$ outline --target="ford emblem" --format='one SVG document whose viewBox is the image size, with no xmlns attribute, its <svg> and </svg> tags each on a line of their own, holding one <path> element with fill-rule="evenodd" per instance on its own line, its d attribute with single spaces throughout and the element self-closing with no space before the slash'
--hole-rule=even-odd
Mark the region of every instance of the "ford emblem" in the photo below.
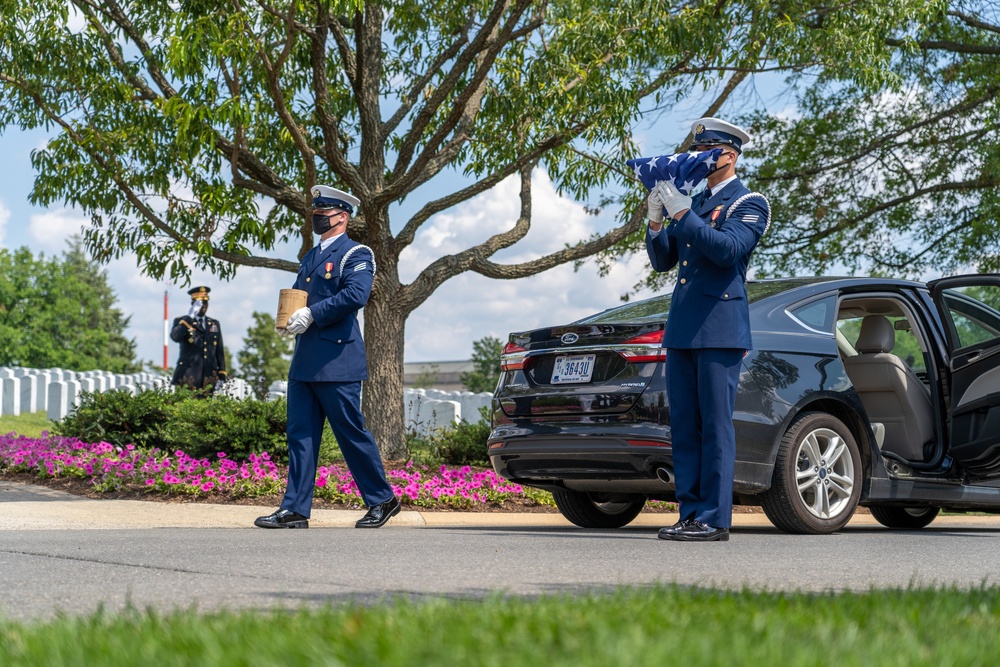
<svg viewBox="0 0 1000 667">
<path fill-rule="evenodd" d="M 562 343 L 567 345 L 575 343 L 579 340 L 579 337 L 576 333 L 568 332 L 563 335 L 560 339 Z"/>
</svg>

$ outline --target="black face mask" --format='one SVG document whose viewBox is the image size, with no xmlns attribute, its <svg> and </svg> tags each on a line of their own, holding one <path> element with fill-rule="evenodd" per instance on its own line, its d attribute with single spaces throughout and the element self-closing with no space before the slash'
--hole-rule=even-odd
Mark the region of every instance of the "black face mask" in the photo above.
<svg viewBox="0 0 1000 667">
<path fill-rule="evenodd" d="M 314 213 L 312 216 L 312 224 L 314 233 L 321 235 L 328 231 L 332 226 L 330 217 L 324 214 Z"/>
</svg>

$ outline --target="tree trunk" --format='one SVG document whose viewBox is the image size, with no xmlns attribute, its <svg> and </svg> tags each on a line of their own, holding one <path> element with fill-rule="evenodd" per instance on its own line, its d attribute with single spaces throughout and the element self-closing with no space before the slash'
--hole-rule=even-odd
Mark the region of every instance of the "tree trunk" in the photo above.
<svg viewBox="0 0 1000 667">
<path fill-rule="evenodd" d="M 363 410 L 367 426 L 372 433 L 384 459 L 391 460 L 402 460 L 408 455 L 405 435 L 406 431 L 403 392 L 404 331 L 407 313 L 403 312 L 398 302 L 394 303 L 390 290 L 374 289 L 364 310 L 365 334 L 369 381 L 364 384 L 363 397 Z"/>
</svg>

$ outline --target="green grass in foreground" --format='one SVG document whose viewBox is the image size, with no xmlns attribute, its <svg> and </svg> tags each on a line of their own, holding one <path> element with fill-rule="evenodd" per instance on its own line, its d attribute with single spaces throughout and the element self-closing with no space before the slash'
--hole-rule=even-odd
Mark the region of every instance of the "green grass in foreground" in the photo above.
<svg viewBox="0 0 1000 667">
<path fill-rule="evenodd" d="M 765 665 L 772 666 L 805 665 L 868 666 L 877 665 L 993 665 L 1000 655 L 1000 589 L 954 590 L 916 590 L 816 595 L 692 590 L 666 586 L 639 590 L 628 589 L 579 597 L 546 597 L 533 600 L 492 598 L 484 601 L 396 602 L 371 606 L 348 606 L 296 612 L 199 614 L 194 612 L 101 614 L 30 624 L 0 622 L 0 665 L 362 665 L 497 665 L 593 666 L 622 665 Z"/>
<path fill-rule="evenodd" d="M 18 416 L 0 416 L 0 434 L 6 434 L 11 432 L 15 432 L 21 435 L 29 437 L 39 437 L 42 431 L 51 431 L 54 423 L 48 419 L 45 411 L 38 411 L 40 412 L 22 414 Z"/>
</svg>

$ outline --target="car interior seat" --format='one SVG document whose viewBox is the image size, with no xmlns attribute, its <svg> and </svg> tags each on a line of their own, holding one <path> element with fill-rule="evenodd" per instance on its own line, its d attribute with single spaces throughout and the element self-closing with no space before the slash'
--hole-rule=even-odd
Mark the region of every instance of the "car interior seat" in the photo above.
<svg viewBox="0 0 1000 667">
<path fill-rule="evenodd" d="M 863 318 L 858 340 L 855 345 L 858 354 L 844 358 L 846 370 L 858 393 L 871 422 L 880 422 L 886 427 L 882 449 L 910 461 L 924 461 L 925 444 L 934 441 L 933 413 L 929 390 L 902 360 L 890 353 L 895 345 L 895 331 L 889 320 L 881 315 L 870 315 Z"/>
</svg>

